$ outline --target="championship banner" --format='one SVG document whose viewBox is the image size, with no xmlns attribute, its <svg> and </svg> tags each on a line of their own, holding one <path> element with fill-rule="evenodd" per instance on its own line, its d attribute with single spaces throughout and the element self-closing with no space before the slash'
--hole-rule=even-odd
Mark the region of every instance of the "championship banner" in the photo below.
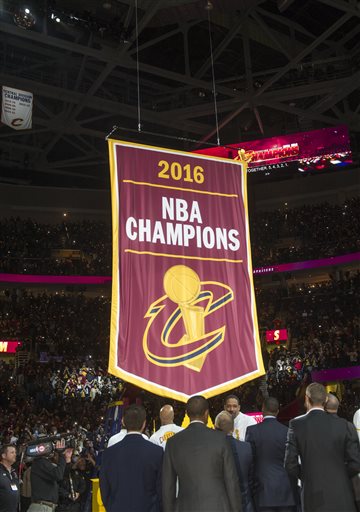
<svg viewBox="0 0 360 512">
<path fill-rule="evenodd" d="M 200 394 L 210 397 L 226 391 L 264 374 L 258 330 L 252 274 L 247 204 L 246 172 L 241 162 L 198 154 L 171 150 L 120 141 L 109 140 L 112 204 L 113 236 L 113 272 L 109 372 L 125 380 L 154 393 L 186 402 L 191 395 Z"/>
<path fill-rule="evenodd" d="M 1 122 L 6 125 L 16 130 L 32 129 L 32 116 L 33 94 L 29 92 L 3 86 L 2 89 L 2 103 Z"/>
</svg>

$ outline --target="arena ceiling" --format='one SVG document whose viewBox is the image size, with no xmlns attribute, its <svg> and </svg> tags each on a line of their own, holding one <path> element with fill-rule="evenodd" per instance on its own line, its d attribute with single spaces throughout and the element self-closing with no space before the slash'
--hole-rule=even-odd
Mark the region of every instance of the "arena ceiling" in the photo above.
<svg viewBox="0 0 360 512">
<path fill-rule="evenodd" d="M 4 182 L 94 188 L 105 188 L 108 181 L 108 162 L 105 138 L 115 125 L 120 127 L 113 137 L 190 150 L 196 146 L 183 138 L 217 143 L 214 105 L 213 68 L 214 74 L 220 140 L 222 144 L 346 123 L 356 139 L 360 132 L 360 2 L 353 0 L 137 0 L 137 11 L 134 0 L 3 0 L 0 4 L 0 84 L 34 92 L 33 129 L 26 131 L 15 131 L 5 126 L 0 127 L 0 180 Z M 34 19 L 26 29 L 20 21 L 26 6 Z M 213 51 L 214 69 L 210 57 L 210 32 Z M 139 129 L 138 91 L 140 99 L 140 134 Z M 139 63 L 139 82 L 137 78 L 137 54 Z"/>
</svg>

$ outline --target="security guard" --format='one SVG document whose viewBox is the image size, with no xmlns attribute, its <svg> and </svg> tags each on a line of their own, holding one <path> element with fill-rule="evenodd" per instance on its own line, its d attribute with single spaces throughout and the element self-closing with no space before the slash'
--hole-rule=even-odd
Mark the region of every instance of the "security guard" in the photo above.
<svg viewBox="0 0 360 512">
<path fill-rule="evenodd" d="M 19 482 L 16 474 L 12 467 L 16 460 L 16 449 L 14 445 L 6 444 L 0 448 L 0 512 L 17 512 L 20 497 L 19 488 Z"/>
</svg>

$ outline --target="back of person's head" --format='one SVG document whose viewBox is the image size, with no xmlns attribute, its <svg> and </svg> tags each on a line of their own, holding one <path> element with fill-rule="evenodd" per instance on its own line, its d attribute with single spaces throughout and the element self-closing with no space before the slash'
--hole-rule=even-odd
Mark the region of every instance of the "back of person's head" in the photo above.
<svg viewBox="0 0 360 512">
<path fill-rule="evenodd" d="M 327 400 L 326 402 L 325 409 L 328 413 L 335 414 L 339 411 L 338 410 L 340 403 L 338 399 L 334 394 L 330 393 L 328 393 L 327 396 Z"/>
<path fill-rule="evenodd" d="M 279 401 L 274 397 L 268 397 L 264 400 L 262 408 L 262 412 L 264 416 L 277 416 L 277 415 L 279 411 Z"/>
<path fill-rule="evenodd" d="M 222 431 L 227 434 L 229 434 L 233 432 L 234 428 L 234 419 L 232 415 L 226 411 L 222 411 L 216 416 L 215 421 L 215 428 Z"/>
<path fill-rule="evenodd" d="M 186 405 L 186 411 L 189 417 L 190 421 L 195 420 L 207 421 L 207 415 L 209 408 L 208 401 L 202 396 L 198 395 L 190 398 Z"/>
<path fill-rule="evenodd" d="M 143 430 L 146 419 L 146 412 L 145 408 L 141 405 L 137 405 L 133 404 L 126 408 L 124 412 L 123 421 L 124 425 L 128 432 L 132 431 L 136 431 L 140 432 Z"/>
<path fill-rule="evenodd" d="M 173 423 L 174 417 L 174 410 L 172 406 L 167 404 L 163 406 L 160 410 L 160 416 L 161 424 L 164 425 L 168 424 Z"/>
<path fill-rule="evenodd" d="M 324 407 L 325 404 L 327 399 L 327 393 L 325 388 L 322 384 L 318 383 L 311 383 L 306 389 L 306 396 L 308 399 L 311 406 Z"/>
</svg>

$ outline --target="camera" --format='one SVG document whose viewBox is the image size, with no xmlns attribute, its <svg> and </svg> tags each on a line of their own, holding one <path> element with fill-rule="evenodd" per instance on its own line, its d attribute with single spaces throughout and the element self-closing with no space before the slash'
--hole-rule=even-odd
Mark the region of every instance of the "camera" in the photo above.
<svg viewBox="0 0 360 512">
<path fill-rule="evenodd" d="M 36 440 L 31 441 L 26 444 L 25 455 L 26 457 L 35 458 L 43 456 L 48 457 L 56 452 L 63 452 L 67 448 L 75 448 L 75 438 L 72 434 L 66 433 L 64 434 L 57 434 L 53 436 L 48 437 L 44 437 Z M 58 441 L 60 441 L 61 445 L 60 447 L 56 447 Z"/>
</svg>

